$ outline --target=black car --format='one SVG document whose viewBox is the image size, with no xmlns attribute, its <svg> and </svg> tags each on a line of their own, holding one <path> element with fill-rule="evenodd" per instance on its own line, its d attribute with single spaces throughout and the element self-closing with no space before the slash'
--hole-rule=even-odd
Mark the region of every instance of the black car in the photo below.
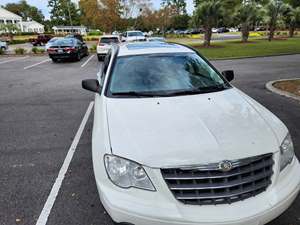
<svg viewBox="0 0 300 225">
<path fill-rule="evenodd" d="M 226 27 L 222 27 L 217 29 L 217 33 L 225 33 L 229 32 L 229 29 L 225 28 Z"/>
<path fill-rule="evenodd" d="M 65 37 L 67 38 L 75 38 L 81 41 L 82 42 L 84 42 L 82 35 L 78 34 L 70 34 Z"/>
<path fill-rule="evenodd" d="M 48 53 L 53 62 L 57 62 L 58 60 L 65 59 L 71 59 L 75 60 L 80 61 L 81 58 L 88 55 L 88 48 L 86 44 L 75 38 L 64 38 L 62 39 L 58 39 L 51 44 L 47 50 Z"/>
</svg>

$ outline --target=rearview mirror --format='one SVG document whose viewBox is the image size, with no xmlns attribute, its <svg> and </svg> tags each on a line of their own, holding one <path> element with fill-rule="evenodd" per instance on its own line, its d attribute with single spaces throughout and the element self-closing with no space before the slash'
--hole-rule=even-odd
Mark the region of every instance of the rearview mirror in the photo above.
<svg viewBox="0 0 300 225">
<path fill-rule="evenodd" d="M 225 70 L 227 71 L 223 71 L 222 74 L 224 76 L 228 82 L 232 81 L 234 78 L 234 71 L 232 70 Z"/>
<path fill-rule="evenodd" d="M 93 92 L 99 93 L 101 91 L 101 87 L 98 80 L 96 79 L 85 79 L 87 80 L 82 80 L 82 88 Z"/>
</svg>

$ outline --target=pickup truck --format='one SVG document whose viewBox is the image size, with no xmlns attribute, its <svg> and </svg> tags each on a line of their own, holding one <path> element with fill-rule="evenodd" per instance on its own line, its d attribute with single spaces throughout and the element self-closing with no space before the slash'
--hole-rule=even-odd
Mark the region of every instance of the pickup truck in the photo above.
<svg viewBox="0 0 300 225">
<path fill-rule="evenodd" d="M 53 36 L 47 35 L 38 35 L 38 37 L 34 39 L 31 39 L 30 42 L 31 42 L 33 46 L 41 46 L 46 44 L 52 37 Z"/>
</svg>

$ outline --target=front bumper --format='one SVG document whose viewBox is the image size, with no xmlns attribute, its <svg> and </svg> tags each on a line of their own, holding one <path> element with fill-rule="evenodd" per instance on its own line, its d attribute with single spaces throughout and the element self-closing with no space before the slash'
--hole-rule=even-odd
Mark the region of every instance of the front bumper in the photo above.
<svg viewBox="0 0 300 225">
<path fill-rule="evenodd" d="M 97 185 L 101 200 L 106 210 L 115 222 L 125 222 L 137 225 L 197 225 L 260 225 L 265 224 L 274 219 L 286 210 L 292 203 L 297 196 L 300 188 L 300 166 L 298 160 L 295 158 L 292 163 L 282 173 L 278 175 L 273 184 L 264 192 L 254 197 L 228 205 L 197 206 L 189 205 L 185 205 L 176 200 L 164 182 L 159 169 L 153 169 L 145 168 L 148 174 L 157 190 L 156 192 L 141 190 L 133 188 L 129 189 L 121 189 L 115 186 L 108 180 L 103 164 L 94 161 L 94 168 Z"/>
</svg>

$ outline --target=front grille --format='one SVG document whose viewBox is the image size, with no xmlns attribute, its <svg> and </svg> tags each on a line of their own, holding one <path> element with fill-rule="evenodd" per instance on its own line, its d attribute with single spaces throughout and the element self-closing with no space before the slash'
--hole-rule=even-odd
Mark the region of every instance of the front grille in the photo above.
<svg viewBox="0 0 300 225">
<path fill-rule="evenodd" d="M 185 204 L 202 205 L 206 205 L 229 204 L 255 196 L 265 191 L 271 183 L 271 179 L 273 172 L 273 165 L 274 163 L 272 154 L 266 154 L 260 156 L 252 157 L 239 160 L 231 161 L 232 169 L 226 172 L 220 170 L 219 163 L 214 164 L 204 165 L 197 167 L 165 168 L 161 170 L 162 175 L 171 191 L 177 200 Z"/>
</svg>

